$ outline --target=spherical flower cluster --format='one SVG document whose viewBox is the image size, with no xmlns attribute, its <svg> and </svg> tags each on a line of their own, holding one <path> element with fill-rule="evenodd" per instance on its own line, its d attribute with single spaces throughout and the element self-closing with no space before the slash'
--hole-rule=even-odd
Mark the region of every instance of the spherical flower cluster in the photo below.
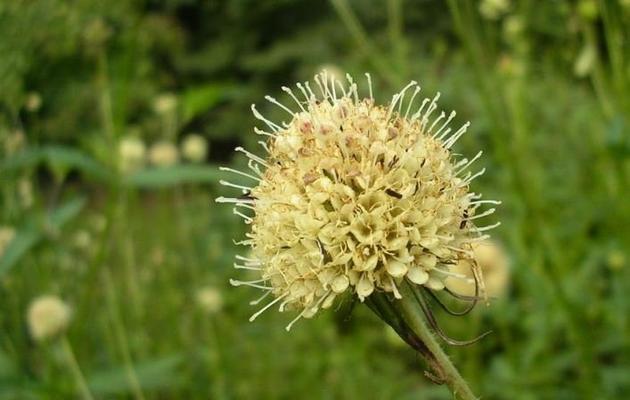
<svg viewBox="0 0 630 400">
<path fill-rule="evenodd" d="M 161 141 L 152 145 L 149 151 L 149 160 L 152 165 L 159 167 L 168 167 L 177 164 L 179 160 L 179 156 L 177 147 L 173 144 L 169 142 L 165 141 Z"/>
<path fill-rule="evenodd" d="M 71 310 L 62 300 L 57 297 L 48 295 L 36 298 L 29 307 L 27 314 L 28 327 L 32 337 L 37 341 L 43 341 L 61 334 L 66 330 L 71 318 Z"/>
<path fill-rule="evenodd" d="M 204 311 L 209 314 L 214 314 L 221 310 L 223 306 L 223 298 L 220 291 L 216 287 L 207 286 L 209 287 L 204 287 L 198 290 L 196 294 L 196 300 L 199 307 Z"/>
<path fill-rule="evenodd" d="M 196 134 L 189 134 L 183 141 L 181 147 L 181 151 L 183 158 L 189 161 L 194 163 L 198 163 L 203 162 L 206 158 L 208 150 L 208 144 L 206 140 L 203 136 Z"/>
<path fill-rule="evenodd" d="M 132 172 L 142 167 L 145 161 L 146 155 L 146 147 L 143 141 L 136 137 L 129 136 L 121 139 L 118 145 L 119 161 L 121 171 L 126 172 Z"/>
<path fill-rule="evenodd" d="M 297 110 L 293 110 L 269 96 L 265 98 L 291 115 L 290 122 L 278 124 L 267 119 L 252 105 L 253 113 L 268 129 L 254 129 L 268 140 L 259 142 L 268 154 L 265 159 L 241 148 L 235 149 L 249 157 L 250 173 L 227 168 L 222 169 L 256 181 L 253 187 L 222 180 L 223 185 L 242 190 L 244 197 L 220 197 L 217 202 L 235 203 L 234 212 L 252 227 L 246 239 L 238 243 L 251 247 L 251 255 L 237 257 L 236 268 L 260 271 L 260 279 L 250 281 L 232 280 L 232 284 L 257 287 L 276 297 L 253 316 L 251 320 L 278 302 L 280 311 L 291 308 L 299 310 L 299 314 L 287 327 L 287 331 L 297 319 L 312 317 L 319 309 L 331 307 L 337 297 L 346 292 L 355 293 L 362 302 L 376 290 L 392 293 L 397 298 L 401 297 L 398 288 L 403 280 L 435 290 L 443 289 L 448 276 L 464 277 L 450 270 L 462 259 L 473 259 L 471 244 L 488 236 L 481 233 L 495 226 L 477 228 L 472 220 L 493 213 L 494 208 L 475 216 L 476 208 L 485 203 L 497 204 L 469 191 L 469 183 L 484 172 L 470 173 L 468 169 L 481 153 L 470 159 L 456 159 L 449 149 L 465 133 L 468 123 L 453 132 L 449 126 L 456 112 L 435 114 L 439 95 L 424 99 L 419 106 L 414 101 L 421 89 L 413 81 L 394 96 L 389 106 L 375 105 L 368 74 L 369 97 L 360 99 L 356 83 L 349 75 L 344 84 L 324 72 L 314 77 L 321 94 L 317 97 L 308 82 L 296 85 L 303 97 L 299 98 L 290 88 L 282 88 L 296 102 Z"/>
</svg>

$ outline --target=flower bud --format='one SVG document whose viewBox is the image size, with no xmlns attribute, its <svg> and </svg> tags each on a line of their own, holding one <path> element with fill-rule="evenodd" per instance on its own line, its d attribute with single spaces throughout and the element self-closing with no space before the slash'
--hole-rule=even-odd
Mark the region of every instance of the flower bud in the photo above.
<svg viewBox="0 0 630 400">
<path fill-rule="evenodd" d="M 55 296 L 46 295 L 36 298 L 29 307 L 27 315 L 27 319 L 29 330 L 33 339 L 37 341 L 44 341 L 64 333 L 68 326 L 71 318 L 71 310 L 62 300 Z"/>
</svg>

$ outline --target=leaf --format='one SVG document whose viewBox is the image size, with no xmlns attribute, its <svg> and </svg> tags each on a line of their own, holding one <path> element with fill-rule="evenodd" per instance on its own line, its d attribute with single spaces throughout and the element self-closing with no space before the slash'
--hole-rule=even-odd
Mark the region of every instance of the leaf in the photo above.
<svg viewBox="0 0 630 400">
<path fill-rule="evenodd" d="M 226 85 L 220 84 L 212 83 L 209 84 L 198 86 L 188 90 L 182 95 L 182 116 L 184 124 L 188 122 L 200 114 L 207 111 L 222 99 L 227 89 Z"/>
<path fill-rule="evenodd" d="M 111 174 L 104 166 L 93 159 L 88 155 L 78 150 L 72 148 L 60 146 L 49 146 L 43 149 L 45 161 L 51 166 L 60 165 L 69 169 L 74 168 L 90 176 L 103 180 L 107 180 L 111 179 Z"/>
<path fill-rule="evenodd" d="M 141 363 L 134 366 L 134 370 L 143 389 L 156 389 L 166 387 L 173 387 L 178 379 L 176 372 L 176 368 L 183 362 L 183 358 L 179 353 L 161 358 Z M 121 366 L 113 369 L 92 374 L 89 378 L 88 385 L 93 392 L 102 396 L 107 395 L 118 395 L 130 392 L 129 382 L 125 368 Z"/>
<path fill-rule="evenodd" d="M 18 230 L 15 236 L 7 246 L 0 260 L 0 277 L 7 273 L 22 257 L 44 237 L 44 230 L 47 224 L 38 224 L 31 220 Z M 55 210 L 47 216 L 48 227 L 58 231 L 64 225 L 78 214 L 84 206 L 86 202 L 84 198 L 77 198 L 69 201 Z"/>
<path fill-rule="evenodd" d="M 161 188 L 178 185 L 186 183 L 207 183 L 216 182 L 219 178 L 220 173 L 217 166 L 199 165 L 177 165 L 169 167 L 158 167 L 139 171 L 131 175 L 125 179 L 125 183 L 130 186 L 137 188 Z"/>
<path fill-rule="evenodd" d="M 7 173 L 20 171 L 26 168 L 31 168 L 44 163 L 46 164 L 54 171 L 62 169 L 68 170 L 75 169 L 85 174 L 101 180 L 107 180 L 111 179 L 111 174 L 106 167 L 96 161 L 88 155 L 79 150 L 64 146 L 54 145 L 39 147 L 30 147 L 7 159 L 0 162 L 0 172 Z"/>
</svg>

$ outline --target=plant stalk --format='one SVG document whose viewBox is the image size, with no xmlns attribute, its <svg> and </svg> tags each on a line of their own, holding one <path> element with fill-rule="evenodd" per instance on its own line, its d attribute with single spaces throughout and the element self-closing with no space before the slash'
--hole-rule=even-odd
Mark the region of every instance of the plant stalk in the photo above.
<svg viewBox="0 0 630 400">
<path fill-rule="evenodd" d="M 438 369 L 438 379 L 446 384 L 450 389 L 455 397 L 464 400 L 475 400 L 477 399 L 470 388 L 441 347 L 426 323 L 420 307 L 416 300 L 415 293 L 409 283 L 405 281 L 399 288 L 402 298 L 396 301 L 398 307 L 407 325 L 417 336 L 423 343 L 429 351 L 432 358 L 431 366 Z"/>
<path fill-rule="evenodd" d="M 84 376 L 75 357 L 74 352 L 68 338 L 64 335 L 61 339 L 61 344 L 66 360 L 68 366 L 73 377 L 78 390 L 80 394 L 81 399 L 86 400 L 94 400 Z"/>
</svg>

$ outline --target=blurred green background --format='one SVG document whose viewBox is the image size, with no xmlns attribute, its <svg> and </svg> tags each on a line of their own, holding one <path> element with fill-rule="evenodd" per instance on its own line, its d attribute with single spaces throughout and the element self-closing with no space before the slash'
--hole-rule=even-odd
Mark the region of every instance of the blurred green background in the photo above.
<svg viewBox="0 0 630 400">
<path fill-rule="evenodd" d="M 251 102 L 274 118 L 283 115 L 263 101 L 265 93 L 279 97 L 280 87 L 309 79 L 322 68 L 353 73 L 357 79 L 371 71 L 378 100 L 384 102 L 410 79 L 419 80 L 426 96 L 441 90 L 441 107 L 458 110 L 457 123 L 472 121 L 470 132 L 456 145 L 456 152 L 470 155 L 483 148 L 486 176 L 475 181 L 474 190 L 504 201 L 497 218 L 504 224 L 493 233 L 510 258 L 510 283 L 501 298 L 461 319 L 435 311 L 445 330 L 455 338 L 470 338 L 489 328 L 494 333 L 473 346 L 446 348 L 475 391 L 486 399 L 625 399 L 630 391 L 630 179 L 630 0 L 537 1 L 513 0 L 267 1 L 123 0 L 109 1 L 16 0 L 0 2 L 0 399 L 84 399 L 76 384 L 83 379 L 95 399 L 449 399 L 448 390 L 424 379 L 422 362 L 365 307 L 348 303 L 284 332 L 291 316 L 270 311 L 253 323 L 247 322 L 257 290 L 228 287 L 235 247 L 231 239 L 241 239 L 246 229 L 228 207 L 217 206 L 219 165 L 244 165 L 232 152 L 236 145 L 257 146 Z M 34 298 L 52 293 L 72 308 L 72 318 L 63 336 L 36 341 L 29 332 L 26 314 Z"/>
</svg>

